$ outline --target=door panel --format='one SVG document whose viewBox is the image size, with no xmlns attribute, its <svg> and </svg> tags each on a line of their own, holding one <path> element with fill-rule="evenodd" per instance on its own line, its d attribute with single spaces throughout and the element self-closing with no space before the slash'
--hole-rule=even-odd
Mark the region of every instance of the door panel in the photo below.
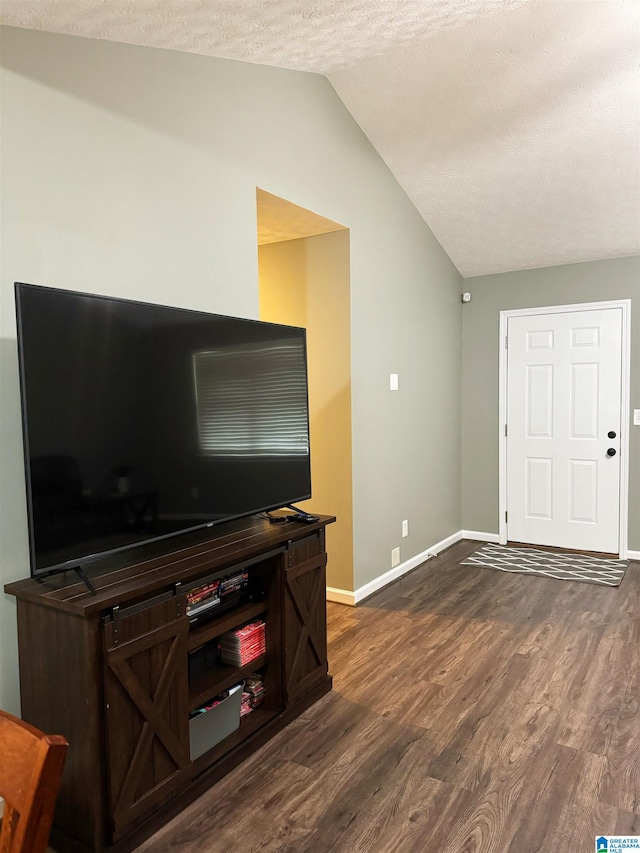
<svg viewBox="0 0 640 853">
<path fill-rule="evenodd" d="M 507 433 L 507 508 L 508 538 L 512 541 L 615 553 L 619 550 L 622 314 L 621 308 L 510 317 L 508 322 Z M 615 440 L 608 438 L 608 431 L 616 432 Z M 615 450 L 615 456 L 606 455 L 609 449 Z"/>
<path fill-rule="evenodd" d="M 324 538 L 314 534 L 302 541 L 290 543 L 285 580 L 283 615 L 284 633 L 284 664 L 287 706 L 291 705 L 327 678 L 328 668 L 326 630 L 326 554 L 324 550 Z"/>
<path fill-rule="evenodd" d="M 527 471 L 526 486 L 527 490 L 526 501 L 526 512 L 528 517 L 548 519 L 552 519 L 553 468 L 553 460 L 542 458 L 526 458 Z"/>
<path fill-rule="evenodd" d="M 571 467 L 571 492 L 570 521 L 597 523 L 598 487 L 598 467 L 596 460 L 581 460 L 571 459 L 570 463 Z"/>
<path fill-rule="evenodd" d="M 182 787 L 189 777 L 190 770 L 186 672 L 188 620 L 179 613 L 175 596 L 158 602 L 152 601 L 146 606 L 134 606 L 123 611 L 115 610 L 114 617 L 103 626 L 108 780 L 113 839 L 117 840 Z"/>
<path fill-rule="evenodd" d="M 597 440 L 598 434 L 599 364 L 571 364 L 571 373 L 570 401 L 571 423 L 570 437 L 574 439 L 588 439 Z"/>
<path fill-rule="evenodd" d="M 527 438 L 552 438 L 553 426 L 553 365 L 528 365 L 527 370 Z"/>
</svg>

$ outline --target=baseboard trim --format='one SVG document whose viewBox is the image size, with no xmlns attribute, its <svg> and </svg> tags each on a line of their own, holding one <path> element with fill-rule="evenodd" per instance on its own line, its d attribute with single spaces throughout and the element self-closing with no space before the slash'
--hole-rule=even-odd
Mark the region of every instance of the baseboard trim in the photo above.
<svg viewBox="0 0 640 853">
<path fill-rule="evenodd" d="M 361 587 L 355 591 L 355 603 L 357 604 L 425 562 L 439 553 L 462 539 L 462 531 L 458 531 L 427 549 L 395 567 Z"/>
<path fill-rule="evenodd" d="M 459 541 L 463 538 L 462 531 L 458 531 L 429 548 L 395 567 L 354 591 L 347 590 L 331 587 L 326 587 L 326 597 L 328 601 L 354 606 L 423 563 L 443 550 Z"/>
<path fill-rule="evenodd" d="M 327 586 L 326 589 L 326 600 L 337 603 L 353 606 L 355 606 L 355 592 Z"/>
<path fill-rule="evenodd" d="M 468 530 L 463 530 L 461 538 L 480 541 L 484 541 L 494 543 L 499 543 L 499 533 L 492 533 Z"/>
<path fill-rule="evenodd" d="M 372 595 L 452 545 L 464 539 L 495 543 L 499 543 L 499 534 L 479 531 L 465 530 L 460 530 L 413 557 L 381 575 L 358 589 L 354 591 L 326 586 L 326 600 L 351 606 L 355 606 Z M 627 560 L 640 561 L 640 551 L 632 550 L 627 550 Z"/>
</svg>

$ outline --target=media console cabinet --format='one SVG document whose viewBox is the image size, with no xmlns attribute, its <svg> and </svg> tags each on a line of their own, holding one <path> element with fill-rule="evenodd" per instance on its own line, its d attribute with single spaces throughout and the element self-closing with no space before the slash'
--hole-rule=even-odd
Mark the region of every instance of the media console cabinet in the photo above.
<svg viewBox="0 0 640 853">
<path fill-rule="evenodd" d="M 96 595 L 80 582 L 69 583 L 71 573 L 7 584 L 4 590 L 17 598 L 22 717 L 45 732 L 63 734 L 70 742 L 50 844 L 59 853 L 125 852 L 131 850 L 332 688 L 327 664 L 325 570 L 325 526 L 336 519 L 324 515 L 315 523 L 286 522 L 274 525 L 257 516 L 171 539 L 111 557 L 93 577 Z M 201 743 L 193 760 L 190 714 L 257 670 L 265 685 L 264 702 L 240 720 L 239 727 L 219 741 L 213 714 L 210 747 Z M 225 666 L 218 660 L 207 669 L 207 653 L 197 653 L 197 666 L 189 666 L 190 655 L 213 644 L 226 632 L 256 620 L 265 622 L 266 653 L 245 666 Z M 242 602 L 202 620 L 194 620 L 188 591 L 234 572 L 246 572 L 250 591 Z"/>
</svg>

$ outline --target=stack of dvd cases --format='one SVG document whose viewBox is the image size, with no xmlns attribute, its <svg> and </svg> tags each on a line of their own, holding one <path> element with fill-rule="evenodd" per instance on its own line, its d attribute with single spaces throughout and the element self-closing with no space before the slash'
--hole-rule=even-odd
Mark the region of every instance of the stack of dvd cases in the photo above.
<svg viewBox="0 0 640 853">
<path fill-rule="evenodd" d="M 207 618 L 215 612 L 221 612 L 241 603 L 247 592 L 249 576 L 247 571 L 241 571 L 210 580 L 190 590 L 187 594 L 186 612 L 192 622 L 202 618 Z"/>
<path fill-rule="evenodd" d="M 258 620 L 223 634 L 221 638 L 221 656 L 223 663 L 235 666 L 244 666 L 259 657 L 265 654 L 266 649 L 265 624 L 263 620 Z"/>
<path fill-rule="evenodd" d="M 240 712 L 240 716 L 243 717 L 250 713 L 263 702 L 265 691 L 262 674 L 256 673 L 252 673 L 245 679 Z"/>
<path fill-rule="evenodd" d="M 189 617 L 194 617 L 210 608 L 220 604 L 220 580 L 214 580 L 194 589 L 187 593 L 187 597 L 186 612 Z"/>
<path fill-rule="evenodd" d="M 227 598 L 235 593 L 243 590 L 247 587 L 249 575 L 247 571 L 241 571 L 225 576 L 220 579 L 220 593 L 221 601 L 224 602 Z"/>
</svg>

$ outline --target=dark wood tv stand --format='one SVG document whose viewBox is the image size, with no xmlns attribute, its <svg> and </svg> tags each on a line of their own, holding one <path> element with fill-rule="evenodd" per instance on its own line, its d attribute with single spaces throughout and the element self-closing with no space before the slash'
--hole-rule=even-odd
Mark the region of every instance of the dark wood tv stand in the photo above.
<svg viewBox="0 0 640 853">
<path fill-rule="evenodd" d="M 64 734 L 70 743 L 50 845 L 62 853 L 131 850 L 327 692 L 332 683 L 327 664 L 325 573 L 325 526 L 336 519 L 322 515 L 318 522 L 272 524 L 258 517 L 244 519 L 112 557 L 91 575 L 97 591 L 94 595 L 68 574 L 7 584 L 4 591 L 17 597 L 21 697 L 23 718 L 46 732 Z M 214 719 L 211 747 L 192 761 L 190 751 L 190 712 L 257 670 L 262 674 L 266 690 L 263 703 L 240 721 L 240 727 L 217 744 Z M 189 653 L 215 640 L 223 633 L 258 618 L 266 624 L 266 654 L 244 667 L 200 666 L 189 682 Z M 195 624 L 186 612 L 187 591 L 200 581 L 239 569 L 249 573 L 251 594 L 232 608 Z"/>
</svg>

